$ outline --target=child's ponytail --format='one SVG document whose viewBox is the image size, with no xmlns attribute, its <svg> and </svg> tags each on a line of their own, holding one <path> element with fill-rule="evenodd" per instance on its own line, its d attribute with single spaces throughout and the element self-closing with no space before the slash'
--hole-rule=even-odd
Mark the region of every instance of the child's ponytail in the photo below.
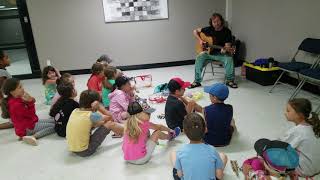
<svg viewBox="0 0 320 180">
<path fill-rule="evenodd" d="M 10 117 L 10 115 L 8 109 L 8 98 L 6 97 L 7 98 L 3 98 L 1 101 L 1 108 L 2 112 L 1 117 L 5 119 L 11 118 Z"/>
<path fill-rule="evenodd" d="M 307 118 L 306 121 L 308 123 L 311 125 L 312 125 L 313 129 L 314 132 L 316 137 L 319 138 L 320 136 L 320 124 L 319 115 L 317 113 L 313 112 L 311 112 L 311 118 Z"/>
<path fill-rule="evenodd" d="M 20 82 L 20 80 L 15 78 L 9 78 L 11 79 L 6 79 L 4 83 L 3 82 L 2 91 L 3 93 L 6 97 L 1 100 L 1 105 L 2 115 L 0 115 L 4 118 L 10 118 L 10 115 L 8 109 L 8 99 L 11 95 L 11 93 L 10 92 L 15 90 L 18 86 Z"/>
<path fill-rule="evenodd" d="M 125 127 L 125 133 L 127 133 L 130 139 L 135 140 L 133 141 L 137 143 L 139 137 L 142 131 L 140 127 L 139 128 L 139 124 L 142 122 L 138 119 L 137 114 L 133 115 L 131 115 L 127 121 Z"/>
</svg>

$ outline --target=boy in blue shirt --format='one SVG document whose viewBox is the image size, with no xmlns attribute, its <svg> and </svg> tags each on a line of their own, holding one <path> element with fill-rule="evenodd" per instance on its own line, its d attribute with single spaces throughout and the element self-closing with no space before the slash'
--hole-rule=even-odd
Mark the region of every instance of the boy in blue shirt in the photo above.
<svg viewBox="0 0 320 180">
<path fill-rule="evenodd" d="M 235 129 L 236 129 L 234 120 L 233 119 L 233 107 L 228 104 L 223 103 L 227 98 L 229 94 L 228 88 L 225 84 L 221 83 L 217 83 L 207 87 L 204 87 L 204 91 L 210 94 L 210 99 L 212 104 L 204 108 L 203 107 L 203 111 L 205 118 L 207 126 L 207 133 L 205 134 L 204 141 L 208 144 L 219 147 L 228 145 L 230 143 L 232 135 Z"/>
<path fill-rule="evenodd" d="M 176 152 L 171 153 L 171 161 L 174 166 L 173 171 L 173 176 L 175 180 L 214 180 L 223 178 L 223 171 L 227 162 L 227 156 L 222 153 L 218 153 L 214 147 L 210 145 L 203 143 L 203 138 L 205 134 L 206 129 L 206 125 L 204 119 L 199 114 L 195 113 L 191 113 L 186 116 L 183 122 L 184 131 L 186 135 L 189 139 L 190 143 L 183 146 Z"/>
</svg>

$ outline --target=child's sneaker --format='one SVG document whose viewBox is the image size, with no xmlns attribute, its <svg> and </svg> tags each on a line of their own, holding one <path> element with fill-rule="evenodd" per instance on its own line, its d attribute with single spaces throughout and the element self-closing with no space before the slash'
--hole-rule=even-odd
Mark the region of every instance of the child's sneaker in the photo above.
<svg viewBox="0 0 320 180">
<path fill-rule="evenodd" d="M 36 138 L 32 136 L 24 136 L 22 139 L 23 141 L 31 145 L 36 146 L 38 145 Z"/>
<path fill-rule="evenodd" d="M 175 129 L 170 132 L 170 138 L 169 139 L 170 141 L 174 139 L 178 136 L 180 136 L 178 135 L 182 132 L 181 131 L 180 127 L 176 127 Z"/>
</svg>

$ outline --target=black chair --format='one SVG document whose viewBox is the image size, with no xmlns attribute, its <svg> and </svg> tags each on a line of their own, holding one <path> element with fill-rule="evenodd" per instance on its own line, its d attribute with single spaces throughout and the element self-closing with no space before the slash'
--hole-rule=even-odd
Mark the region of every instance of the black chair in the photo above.
<svg viewBox="0 0 320 180">
<path fill-rule="evenodd" d="M 215 60 L 212 61 L 206 61 L 204 65 L 204 68 L 202 72 L 202 79 L 203 79 L 205 74 L 208 73 L 212 73 L 213 77 L 214 77 L 215 74 L 225 74 L 224 72 L 218 71 L 213 70 L 216 68 L 224 69 L 223 63 L 219 61 Z M 210 63 L 211 67 L 211 71 L 207 71 L 207 67 Z"/>
<path fill-rule="evenodd" d="M 269 93 L 273 92 L 272 91 L 278 83 L 284 84 L 287 85 L 284 83 L 280 82 L 281 77 L 286 73 L 293 73 L 297 75 L 299 83 L 300 81 L 300 76 L 299 72 L 304 69 L 313 69 L 317 63 L 320 57 L 320 39 L 306 38 L 301 43 L 298 48 L 298 49 L 295 54 L 291 61 L 292 62 L 280 63 L 279 62 L 279 67 L 282 72 L 270 90 Z M 302 51 L 315 55 L 314 62 L 311 64 L 303 62 L 296 61 L 296 57 L 300 51 Z"/>
<path fill-rule="evenodd" d="M 290 98 L 291 99 L 297 96 L 297 95 L 301 90 L 303 86 L 306 82 L 316 85 L 319 85 L 320 87 L 320 67 L 316 67 L 318 68 L 308 69 L 304 69 L 299 72 L 300 77 L 302 77 L 302 79 L 300 83 L 298 85 L 294 92 Z"/>
</svg>

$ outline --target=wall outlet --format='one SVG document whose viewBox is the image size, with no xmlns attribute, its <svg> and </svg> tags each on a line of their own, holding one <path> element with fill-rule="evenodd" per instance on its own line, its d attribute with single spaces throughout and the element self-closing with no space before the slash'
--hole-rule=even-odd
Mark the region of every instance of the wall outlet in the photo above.
<svg viewBox="0 0 320 180">
<path fill-rule="evenodd" d="M 51 66 L 51 61 L 52 60 L 48 59 L 46 61 L 47 66 Z"/>
</svg>

